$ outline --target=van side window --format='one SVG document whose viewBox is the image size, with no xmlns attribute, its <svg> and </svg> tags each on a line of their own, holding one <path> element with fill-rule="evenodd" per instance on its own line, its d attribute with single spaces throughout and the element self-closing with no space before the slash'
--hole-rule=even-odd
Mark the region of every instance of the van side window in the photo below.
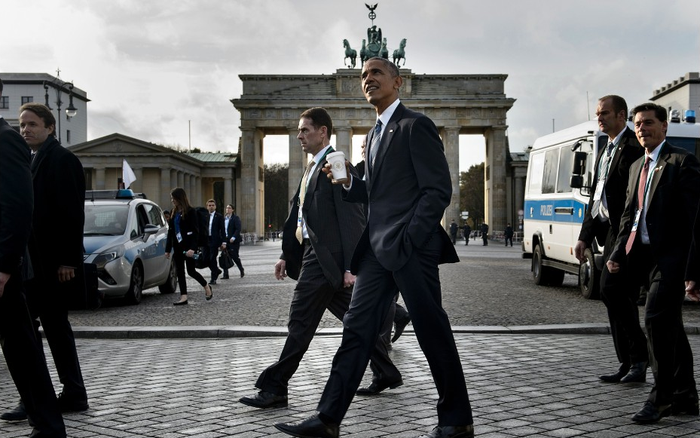
<svg viewBox="0 0 700 438">
<path fill-rule="evenodd" d="M 542 194 L 555 193 L 556 185 L 556 179 L 558 174 L 559 154 L 559 149 L 550 149 L 545 154 L 545 159 L 542 182 Z"/>
<path fill-rule="evenodd" d="M 560 156 L 560 162 L 558 170 L 557 193 L 570 193 L 572 190 L 570 186 L 570 179 L 573 166 L 573 161 L 574 153 L 569 146 L 561 148 Z"/>
<path fill-rule="evenodd" d="M 542 182 L 541 176 L 544 164 L 544 153 L 531 153 L 529 161 L 529 171 L 528 182 L 529 182 L 527 190 L 529 195 L 537 195 L 541 194 Z"/>
</svg>

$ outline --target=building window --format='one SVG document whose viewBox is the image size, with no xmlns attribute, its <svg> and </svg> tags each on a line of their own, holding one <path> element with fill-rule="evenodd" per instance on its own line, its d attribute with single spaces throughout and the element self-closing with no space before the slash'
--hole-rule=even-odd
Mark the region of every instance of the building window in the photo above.
<svg viewBox="0 0 700 438">
<path fill-rule="evenodd" d="M 9 109 L 9 96 L 0 96 L 0 109 Z"/>
<path fill-rule="evenodd" d="M 24 105 L 24 104 L 33 102 L 33 96 L 22 96 L 21 99 L 21 104 Z"/>
</svg>

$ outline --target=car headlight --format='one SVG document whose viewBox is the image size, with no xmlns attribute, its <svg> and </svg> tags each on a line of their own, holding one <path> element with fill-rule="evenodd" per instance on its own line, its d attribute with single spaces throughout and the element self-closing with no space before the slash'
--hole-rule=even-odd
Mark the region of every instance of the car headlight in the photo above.
<svg viewBox="0 0 700 438">
<path fill-rule="evenodd" d="M 97 266 L 97 269 L 104 269 L 105 265 L 110 262 L 124 255 L 124 246 L 120 245 L 111 248 L 103 252 L 96 257 L 93 263 Z"/>
</svg>

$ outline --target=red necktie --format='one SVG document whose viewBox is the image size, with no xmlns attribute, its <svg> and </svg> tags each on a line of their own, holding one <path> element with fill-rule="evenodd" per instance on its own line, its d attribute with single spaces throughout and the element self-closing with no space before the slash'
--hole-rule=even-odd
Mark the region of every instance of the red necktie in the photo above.
<svg viewBox="0 0 700 438">
<path fill-rule="evenodd" d="M 638 202 L 637 203 L 637 211 L 639 211 L 639 222 L 636 228 L 638 228 L 641 223 L 641 216 L 643 213 L 644 204 L 644 200 L 646 185 L 648 177 L 649 165 L 651 158 L 647 156 L 643 167 L 640 176 L 637 193 Z M 631 232 L 627 241 L 626 248 L 626 254 L 629 254 L 632 248 L 636 235 L 636 229 L 631 231 Z"/>
</svg>

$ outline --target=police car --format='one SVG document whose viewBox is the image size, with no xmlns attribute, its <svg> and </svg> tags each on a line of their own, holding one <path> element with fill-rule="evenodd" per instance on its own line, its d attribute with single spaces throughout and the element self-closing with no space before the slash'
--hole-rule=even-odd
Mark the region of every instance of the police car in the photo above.
<svg viewBox="0 0 700 438">
<path fill-rule="evenodd" d="M 84 236 L 84 263 L 95 265 L 97 273 L 97 287 L 100 298 L 123 298 L 132 305 L 141 302 L 143 290 L 158 286 L 161 293 L 174 293 L 177 286 L 177 278 L 174 263 L 165 257 L 165 250 L 168 228 L 160 208 L 157 204 L 149 200 L 142 194 L 135 194 L 130 190 L 95 190 L 86 192 Z"/>
</svg>

